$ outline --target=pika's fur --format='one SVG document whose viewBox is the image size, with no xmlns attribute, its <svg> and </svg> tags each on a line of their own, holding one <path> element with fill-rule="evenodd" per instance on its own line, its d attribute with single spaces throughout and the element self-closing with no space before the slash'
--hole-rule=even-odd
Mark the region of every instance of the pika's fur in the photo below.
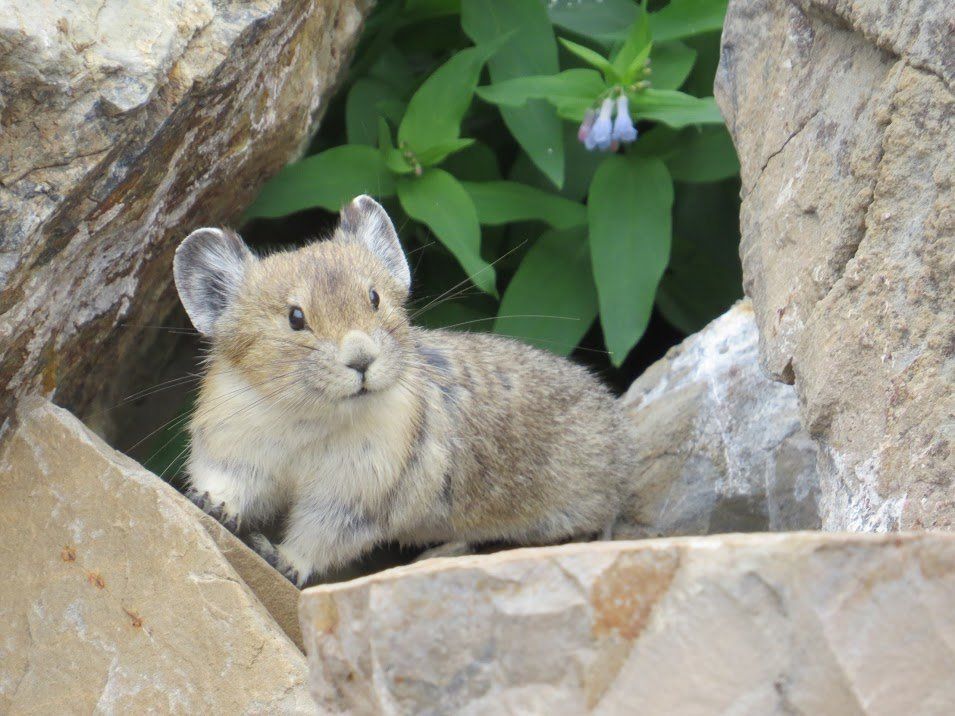
<svg viewBox="0 0 955 716">
<path fill-rule="evenodd" d="M 352 560 L 379 543 L 392 540 L 419 545 L 450 541 L 542 544 L 606 531 L 618 513 L 634 463 L 627 421 L 611 393 L 585 369 L 565 359 L 503 337 L 412 327 L 404 307 L 411 283 L 408 265 L 389 216 L 373 199 L 362 196 L 345 207 L 333 238 L 258 259 L 233 232 L 202 228 L 185 239 L 176 252 L 174 274 L 180 297 L 195 327 L 211 339 L 211 351 L 191 427 L 191 452 L 187 468 L 191 497 L 234 530 L 247 530 L 287 512 L 283 539 L 274 545 L 261 535 L 251 536 L 256 549 L 295 583 Z"/>
</svg>

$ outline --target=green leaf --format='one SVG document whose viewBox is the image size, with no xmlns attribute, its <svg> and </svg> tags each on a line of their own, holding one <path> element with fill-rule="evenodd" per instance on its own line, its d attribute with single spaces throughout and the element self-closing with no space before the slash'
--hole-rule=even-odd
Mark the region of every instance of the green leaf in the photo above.
<svg viewBox="0 0 955 716">
<path fill-rule="evenodd" d="M 637 65 L 642 64 L 649 53 L 651 40 L 647 13 L 641 8 L 631 26 L 624 43 L 614 56 L 612 60 L 613 67 L 619 76 L 629 80 L 628 74 Z"/>
<path fill-rule="evenodd" d="M 471 198 L 458 181 L 441 169 L 432 168 L 425 171 L 421 177 L 401 177 L 396 180 L 398 196 L 403 209 L 412 218 L 428 226 L 441 243 L 451 251 L 475 285 L 490 294 L 496 295 L 494 268 L 482 259 L 480 252 L 481 235 L 477 212 Z"/>
<path fill-rule="evenodd" d="M 650 14 L 649 19 L 651 34 L 656 41 L 664 41 L 688 37 L 702 33 L 721 30 L 729 0 L 672 0 L 660 10 Z"/>
<path fill-rule="evenodd" d="M 678 129 L 691 124 L 725 124 L 713 97 L 699 98 L 674 90 L 651 89 L 636 93 L 628 93 L 632 113 L 639 119 L 660 121 L 669 126 Z"/>
<path fill-rule="evenodd" d="M 425 167 L 439 164 L 447 157 L 472 145 L 476 140 L 469 138 L 462 138 L 439 144 L 419 153 L 416 156 L 419 162 Z"/>
<path fill-rule="evenodd" d="M 461 4 L 460 0 L 406 0 L 402 12 L 402 21 L 407 22 L 414 22 L 459 14 Z"/>
<path fill-rule="evenodd" d="M 397 102 L 403 107 L 400 96 L 391 86 L 380 80 L 361 78 L 350 89 L 347 96 L 345 107 L 346 136 L 349 144 L 364 144 L 375 146 L 377 139 L 377 124 L 379 116 L 386 116 L 381 107 L 382 102 Z"/>
<path fill-rule="evenodd" d="M 562 231 L 552 230 L 542 235 L 526 254 L 504 293 L 494 329 L 497 333 L 519 338 L 529 343 L 562 355 L 569 354 L 587 332 L 597 314 L 597 296 L 593 281 L 585 226 Z"/>
<path fill-rule="evenodd" d="M 674 180 L 688 182 L 714 182 L 734 176 L 739 172 L 739 164 L 735 149 L 728 132 L 724 126 L 709 126 L 698 129 L 689 129 L 683 134 L 680 149 L 666 160 L 668 168 Z"/>
<path fill-rule="evenodd" d="M 588 104 L 593 104 L 599 94 L 607 88 L 599 73 L 593 70 L 577 68 L 564 71 L 556 75 L 544 76 L 531 76 L 512 79 L 477 88 L 477 93 L 480 98 L 491 103 L 510 106 L 522 106 L 530 99 L 545 99 L 556 106 L 568 99 L 586 100 Z"/>
<path fill-rule="evenodd" d="M 631 0 L 589 0 L 582 2 L 578 0 L 557 0 L 546 3 L 548 14 L 553 24 L 580 35 L 606 42 L 606 41 L 622 39 L 639 14 L 640 8 Z"/>
<path fill-rule="evenodd" d="M 471 197 L 477 210 L 480 223 L 486 225 L 501 225 L 517 221 L 536 220 L 543 221 L 556 228 L 563 229 L 586 224 L 586 212 L 581 204 L 537 188 L 511 181 L 497 181 L 493 182 L 462 182 L 462 185 Z"/>
<path fill-rule="evenodd" d="M 600 153 L 588 151 L 577 137 L 577 127 L 564 123 L 564 140 L 567 175 L 564 187 L 559 192 L 561 196 L 576 202 L 582 201 L 586 195 L 594 173 L 604 157 Z M 521 152 L 512 165 L 508 179 L 549 191 L 550 187 L 543 176 Z"/>
<path fill-rule="evenodd" d="M 259 217 L 276 217 L 313 207 L 320 207 L 337 212 L 342 205 L 362 193 L 384 198 L 395 193 L 394 180 L 378 150 L 364 145 L 343 145 L 304 159 L 285 167 L 265 185 L 255 201 L 244 216 L 244 220 Z"/>
<path fill-rule="evenodd" d="M 488 61 L 489 70 L 493 83 L 520 77 L 553 74 L 559 71 L 556 41 L 544 7 L 539 0 L 463 0 L 461 10 L 461 24 L 466 34 L 480 47 L 496 41 L 506 33 L 510 33 L 509 38 Z M 520 107 L 503 107 L 500 111 L 505 124 L 518 143 L 556 187 L 561 187 L 564 175 L 564 159 L 561 138 L 561 121 L 550 107 L 539 101 L 531 101 Z"/>
<path fill-rule="evenodd" d="M 416 153 L 458 138 L 462 119 L 469 106 L 484 63 L 497 48 L 493 45 L 464 49 L 457 53 L 429 76 L 411 98 L 407 110 L 398 130 L 399 143 L 405 143 Z"/>
<path fill-rule="evenodd" d="M 657 293 L 657 306 L 668 321 L 687 334 L 695 332 L 720 315 L 742 296 L 742 273 L 739 256 L 739 179 L 734 179 L 708 184 L 677 184 L 674 211 L 673 241 L 670 261 Z"/>
<path fill-rule="evenodd" d="M 652 65 L 652 74 L 649 78 L 654 88 L 666 90 L 679 88 L 686 80 L 694 65 L 697 55 L 696 51 L 681 42 L 670 42 L 654 46 L 651 53 Z"/>
<path fill-rule="evenodd" d="M 384 118 L 379 117 L 378 124 L 378 141 L 379 151 L 383 161 L 387 169 L 397 174 L 407 174 L 412 173 L 414 169 L 402 152 L 394 148 L 391 137 L 390 129 Z"/>
<path fill-rule="evenodd" d="M 445 170 L 462 181 L 492 181 L 500 178 L 500 171 L 498 167 L 496 155 L 487 145 L 477 142 L 456 154 L 449 156 L 443 165 Z"/>
<path fill-rule="evenodd" d="M 668 261 L 671 241 L 671 207 L 673 200 L 673 186 L 665 165 L 661 160 L 618 156 L 608 157 L 597 170 L 589 193 L 588 210 L 591 254 L 600 307 L 600 316 L 606 343 L 613 363 L 619 366 L 644 332 L 648 323 L 657 287 Z"/>
<path fill-rule="evenodd" d="M 618 83 L 621 79 L 620 75 L 611 62 L 595 51 L 561 37 L 559 41 L 569 51 L 601 72 L 608 82 L 613 83 Z"/>
</svg>

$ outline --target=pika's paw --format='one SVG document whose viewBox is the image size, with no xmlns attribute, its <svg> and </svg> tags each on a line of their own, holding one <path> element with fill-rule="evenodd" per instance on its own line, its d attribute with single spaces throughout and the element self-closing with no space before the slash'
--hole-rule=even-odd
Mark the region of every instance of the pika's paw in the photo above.
<svg viewBox="0 0 955 716">
<path fill-rule="evenodd" d="M 209 491 L 201 492 L 193 488 L 189 488 L 184 495 L 206 513 L 221 523 L 227 529 L 234 534 L 238 534 L 240 527 L 240 520 L 238 515 L 230 512 L 224 502 L 215 502 L 211 497 Z"/>
<path fill-rule="evenodd" d="M 251 547 L 269 564 L 296 586 L 302 588 L 309 574 L 303 574 L 281 553 L 281 548 L 272 543 L 266 536 L 260 533 L 253 533 L 249 539 Z"/>
</svg>

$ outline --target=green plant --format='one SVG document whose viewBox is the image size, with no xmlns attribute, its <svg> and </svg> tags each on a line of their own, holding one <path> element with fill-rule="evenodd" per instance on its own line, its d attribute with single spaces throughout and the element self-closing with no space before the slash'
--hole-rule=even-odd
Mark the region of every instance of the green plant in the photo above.
<svg viewBox="0 0 955 716">
<path fill-rule="evenodd" d="M 310 156 L 288 166 L 265 186 L 246 218 L 274 218 L 317 206 L 333 212 L 355 195 L 368 193 L 384 201 L 401 228 L 407 251 L 428 247 L 428 260 L 416 273 L 416 290 L 427 302 L 416 311 L 429 324 L 469 327 L 482 323 L 563 354 L 575 349 L 598 316 L 611 361 L 619 366 L 645 331 L 654 304 L 679 329 L 690 332 L 721 311 L 739 294 L 732 178 L 739 172 L 735 154 L 710 91 L 726 0 L 672 0 L 668 3 L 636 3 L 629 0 L 405 0 L 380 3 L 370 18 L 338 104 L 340 121 L 332 110 Z M 693 206 L 705 207 L 715 217 L 709 226 L 694 213 Z M 432 236 L 447 252 L 431 249 Z"/>
</svg>

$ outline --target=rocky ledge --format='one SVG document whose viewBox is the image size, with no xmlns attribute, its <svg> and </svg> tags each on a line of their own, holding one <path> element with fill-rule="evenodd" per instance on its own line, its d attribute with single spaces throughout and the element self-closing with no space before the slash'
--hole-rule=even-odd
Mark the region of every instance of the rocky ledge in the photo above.
<svg viewBox="0 0 955 716">
<path fill-rule="evenodd" d="M 856 714 L 945 713 L 955 701 L 955 614 L 950 606 L 955 587 L 955 534 L 840 535 L 805 532 L 680 538 L 526 549 L 486 556 L 431 560 L 342 584 L 315 587 L 302 593 L 300 612 L 310 663 L 311 692 L 323 712 L 358 714 L 482 714 L 486 713 L 715 714 Z"/>
</svg>

